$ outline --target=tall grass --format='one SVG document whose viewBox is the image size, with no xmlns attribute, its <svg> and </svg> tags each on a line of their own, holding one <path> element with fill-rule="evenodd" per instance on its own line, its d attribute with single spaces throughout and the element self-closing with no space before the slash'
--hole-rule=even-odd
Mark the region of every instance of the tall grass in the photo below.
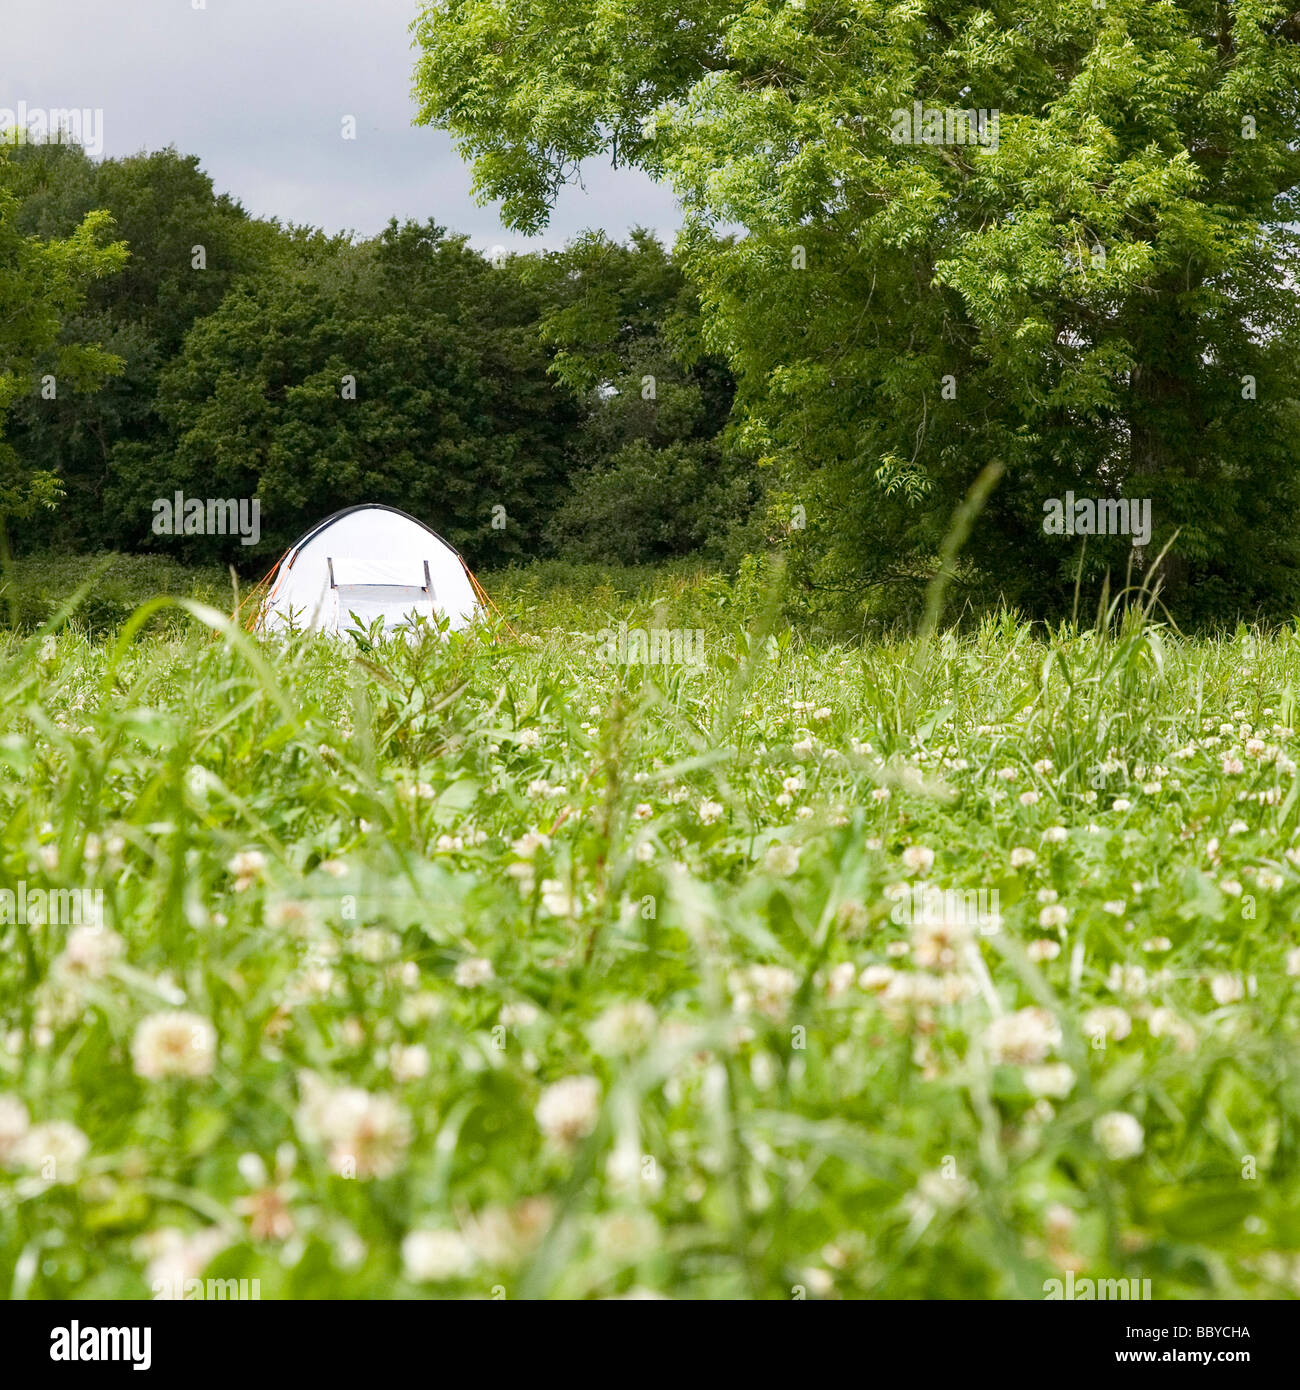
<svg viewBox="0 0 1300 1390">
<path fill-rule="evenodd" d="M 0 1290 L 12 1296 L 148 1296 L 174 1275 L 259 1278 L 262 1296 L 559 1295 L 1040 1297 L 1052 1277 L 1151 1278 L 1155 1296 L 1270 1296 L 1300 1289 L 1294 1149 L 1300 1110 L 1297 1021 L 1296 632 L 1248 632 L 1189 642 L 1143 611 L 1049 633 L 1002 614 L 971 628 L 850 646 L 808 642 L 782 622 L 778 600 L 701 575 L 548 585 L 522 574 L 494 589 L 512 628 L 404 642 L 253 639 L 228 620 L 220 596 L 149 603 L 106 638 L 76 630 L 77 615 L 0 645 L 0 888 L 102 890 L 105 932 L 9 921 L 0 931 Z M 619 665 L 600 660 L 599 632 L 619 625 L 705 628 L 704 666 Z M 949 909 L 917 918 L 908 884 L 997 894 L 1001 929 L 987 933 Z M 175 1052 L 149 1052 L 150 1018 L 192 1014 Z"/>
</svg>

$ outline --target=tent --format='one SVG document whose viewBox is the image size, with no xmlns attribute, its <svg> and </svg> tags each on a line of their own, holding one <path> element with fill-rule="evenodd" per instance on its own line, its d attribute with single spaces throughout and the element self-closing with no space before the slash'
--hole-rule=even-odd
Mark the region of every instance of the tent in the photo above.
<svg viewBox="0 0 1300 1390">
<path fill-rule="evenodd" d="M 411 628 L 412 619 L 446 617 L 453 631 L 467 626 L 479 610 L 480 590 L 458 552 L 426 525 L 399 509 L 380 504 L 365 504 L 340 510 L 313 527 L 289 548 L 268 577 L 269 587 L 256 610 L 255 625 L 264 631 L 313 629 L 337 635 L 354 627 L 353 614 L 367 629 L 376 617 L 383 617 L 385 632 Z"/>
</svg>

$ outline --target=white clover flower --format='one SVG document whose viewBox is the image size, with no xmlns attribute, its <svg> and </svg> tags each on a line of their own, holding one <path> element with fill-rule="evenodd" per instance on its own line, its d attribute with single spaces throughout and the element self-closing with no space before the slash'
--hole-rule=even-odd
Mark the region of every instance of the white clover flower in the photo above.
<svg viewBox="0 0 1300 1390">
<path fill-rule="evenodd" d="M 752 1008 L 776 1021 L 783 1019 L 798 985 L 798 977 L 789 968 L 772 965 L 754 965 L 732 975 L 730 982 L 735 1010 L 742 1013 Z"/>
<path fill-rule="evenodd" d="M 600 1085 L 594 1076 L 572 1076 L 552 1084 L 543 1091 L 535 1110 L 535 1117 L 539 1127 L 546 1137 L 564 1147 L 571 1146 L 592 1132 L 598 1119 L 600 1103 Z"/>
<path fill-rule="evenodd" d="M 880 993 L 886 990 L 894 979 L 897 973 L 893 967 L 883 964 L 873 964 L 864 968 L 860 974 L 857 981 L 859 988 L 871 993 Z"/>
<path fill-rule="evenodd" d="M 1010 852 L 1009 861 L 1012 868 L 1016 869 L 1034 864 L 1037 858 L 1035 851 L 1026 847 L 1014 847 Z"/>
<path fill-rule="evenodd" d="M 1058 1062 L 1026 1067 L 1023 1073 L 1024 1084 L 1031 1095 L 1056 1099 L 1065 1098 L 1073 1088 L 1076 1078 L 1073 1069 L 1067 1064 Z"/>
<path fill-rule="evenodd" d="M 1045 906 L 1040 911 L 1038 920 L 1041 927 L 1046 928 L 1059 928 L 1065 925 L 1068 918 L 1068 909 L 1059 903 Z"/>
<path fill-rule="evenodd" d="M 390 1047 L 388 1059 L 389 1069 L 395 1081 L 402 1082 L 417 1080 L 427 1075 L 430 1061 L 427 1047 L 422 1044 L 403 1045 L 395 1043 Z"/>
<path fill-rule="evenodd" d="M 1034 790 L 1028 790 L 1020 795 L 1018 799 L 1020 803 L 1026 806 L 1036 805 L 1040 799 L 1040 794 Z"/>
<path fill-rule="evenodd" d="M 1287 975 L 1293 977 L 1300 976 L 1300 948 L 1291 948 L 1287 953 L 1285 959 L 1285 967 Z"/>
<path fill-rule="evenodd" d="M 202 1276 L 205 1269 L 230 1243 L 230 1234 L 222 1227 L 212 1226 L 197 1232 L 187 1233 L 175 1227 L 165 1227 L 151 1232 L 137 1242 L 137 1251 L 149 1261 L 145 1273 L 145 1279 L 159 1301 L 179 1301 L 185 1298 L 186 1285 Z"/>
<path fill-rule="evenodd" d="M 1150 1035 L 1155 1038 L 1168 1037 L 1174 1041 L 1178 1050 L 1182 1052 L 1191 1052 L 1196 1046 L 1196 1034 L 1192 1026 L 1171 1009 L 1162 1007 L 1153 1010 L 1146 1021 Z"/>
<path fill-rule="evenodd" d="M 700 822 L 705 825 L 712 825 L 721 819 L 725 812 L 725 807 L 720 803 L 706 798 L 699 804 L 698 815 Z"/>
<path fill-rule="evenodd" d="M 534 728 L 526 728 L 516 732 L 516 744 L 526 750 L 536 750 L 540 745 L 541 740 L 539 731 Z"/>
<path fill-rule="evenodd" d="M 24 1133 L 16 1143 L 15 1156 L 19 1165 L 37 1173 L 48 1182 L 67 1183 L 76 1177 L 80 1165 L 90 1150 L 89 1140 L 77 1126 L 67 1121 L 56 1120 L 33 1126 Z"/>
<path fill-rule="evenodd" d="M 658 1021 L 654 1007 L 642 1000 L 631 1000 L 612 1005 L 595 1020 L 587 1032 L 593 1047 L 599 1053 L 607 1055 L 629 1054 L 642 1050 L 654 1037 Z"/>
<path fill-rule="evenodd" d="M 443 1282 L 466 1275 L 473 1266 L 474 1258 L 472 1247 L 458 1232 L 444 1229 L 417 1229 L 409 1232 L 402 1240 L 401 1251 L 404 1275 L 414 1282 Z"/>
<path fill-rule="evenodd" d="M 983 1034 L 994 1063 L 1033 1064 L 1043 1062 L 1060 1041 L 1060 1026 L 1047 1010 L 1037 1007 L 1028 1007 L 993 1020 Z"/>
<path fill-rule="evenodd" d="M 909 873 L 922 875 L 928 873 L 933 866 L 935 855 L 933 850 L 923 845 L 914 844 L 906 847 L 901 854 L 902 862 Z"/>
<path fill-rule="evenodd" d="M 570 915 L 573 909 L 573 898 L 560 880 L 549 879 L 543 881 L 541 887 L 541 905 L 546 912 L 553 916 L 560 917 Z"/>
<path fill-rule="evenodd" d="M 829 973 L 826 980 L 826 989 L 827 997 L 831 999 L 839 998 L 847 992 L 853 985 L 857 972 L 856 966 L 851 962 L 846 961 L 836 964 Z"/>
<path fill-rule="evenodd" d="M 873 802 L 882 803 L 889 800 L 891 795 L 890 789 L 885 787 L 877 787 L 871 791 L 871 799 Z"/>
<path fill-rule="evenodd" d="M 801 853 L 800 847 L 794 845 L 777 843 L 770 846 L 764 856 L 765 867 L 771 872 L 781 876 L 787 877 L 795 873 L 799 868 Z"/>
<path fill-rule="evenodd" d="M 69 932 L 64 949 L 55 962 L 55 968 L 63 974 L 86 979 L 100 979 L 123 954 L 124 946 L 122 938 L 112 930 L 101 926 L 79 926 Z"/>
<path fill-rule="evenodd" d="M 1120 1007 L 1107 1005 L 1094 1008 L 1085 1013 L 1081 1020 L 1082 1031 L 1096 1044 L 1108 1040 L 1121 1041 L 1129 1036 L 1131 1031 L 1131 1019 L 1128 1013 Z"/>
<path fill-rule="evenodd" d="M 29 1119 L 26 1107 L 22 1101 L 14 1095 L 0 1093 L 0 1165 L 5 1165 L 17 1150 L 29 1127 Z"/>
<path fill-rule="evenodd" d="M 1151 987 L 1146 970 L 1140 965 L 1123 965 L 1116 963 L 1111 965 L 1107 977 L 1108 988 L 1113 992 L 1138 997 L 1144 996 Z"/>
<path fill-rule="evenodd" d="M 1210 982 L 1211 995 L 1219 1005 L 1226 1005 L 1240 1001 L 1246 994 L 1245 985 L 1240 976 L 1225 972 L 1215 973 Z"/>
<path fill-rule="evenodd" d="M 1010 782 L 1018 779 L 1019 775 L 1019 769 L 1013 766 L 1008 766 L 997 770 L 994 775 L 999 780 L 1006 782 Z"/>
<path fill-rule="evenodd" d="M 264 873 L 267 862 L 266 857 L 260 850 L 248 850 L 236 854 L 227 865 L 229 872 L 238 879 L 252 879 L 260 876 Z"/>
<path fill-rule="evenodd" d="M 1058 941 L 1047 939 L 1037 939 L 1030 942 L 1026 949 L 1026 954 L 1031 961 L 1039 963 L 1055 959 L 1060 955 L 1061 947 Z"/>
<path fill-rule="evenodd" d="M 1099 1117 L 1093 1127 L 1094 1137 L 1108 1158 L 1115 1161 L 1121 1161 L 1136 1156 L 1142 1152 L 1144 1145 L 1144 1130 L 1139 1121 L 1127 1112 L 1113 1111 Z"/>
<path fill-rule="evenodd" d="M 458 963 L 454 971 L 453 980 L 457 986 L 469 989 L 476 988 L 489 982 L 495 977 L 492 963 L 484 957 L 465 959 Z"/>
<path fill-rule="evenodd" d="M 1112 803 L 1112 809 L 1117 812 L 1122 813 L 1126 812 L 1131 809 L 1131 801 L 1125 798 L 1116 798 Z"/>
<path fill-rule="evenodd" d="M 308 1141 L 324 1145 L 331 1169 L 342 1176 L 364 1179 L 387 1177 L 398 1170 L 411 1138 L 409 1119 L 392 1096 L 374 1094 L 353 1086 L 331 1088 L 313 1077 L 309 1083 L 305 1073 L 302 1079 L 303 1098 L 297 1116 L 299 1130 Z"/>
<path fill-rule="evenodd" d="M 216 1058 L 217 1034 L 210 1020 L 194 1013 L 178 1011 L 165 1011 L 146 1017 L 138 1026 L 132 1042 L 132 1056 L 136 1073 L 146 1079 L 152 1080 L 175 1076 L 196 1079 L 212 1074 Z"/>
<path fill-rule="evenodd" d="M 514 853 L 522 859 L 532 859 L 539 850 L 544 851 L 550 848 L 550 837 L 540 832 L 531 830 L 512 842 L 511 847 Z"/>
</svg>

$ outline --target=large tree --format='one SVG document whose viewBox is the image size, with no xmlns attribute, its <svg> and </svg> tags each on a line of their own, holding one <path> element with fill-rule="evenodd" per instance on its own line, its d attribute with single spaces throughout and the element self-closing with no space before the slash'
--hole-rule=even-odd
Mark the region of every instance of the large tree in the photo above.
<svg viewBox="0 0 1300 1390">
<path fill-rule="evenodd" d="M 856 595 L 883 579 L 923 576 L 956 504 L 984 463 L 997 458 L 1008 469 L 968 553 L 1018 601 L 1047 610 L 1067 600 L 1083 542 L 1043 533 L 1044 503 L 1067 492 L 1152 499 L 1154 530 L 1145 560 L 1177 531 L 1167 584 L 1185 610 L 1225 612 L 1300 598 L 1300 529 L 1290 523 L 1298 498 L 1296 234 L 1300 180 L 1300 16 L 1264 0 L 1124 0 L 935 5 L 848 0 L 699 0 L 688 9 L 660 0 L 442 0 L 418 21 L 420 119 L 450 129 L 474 164 L 478 188 L 518 227 L 535 231 L 581 160 L 606 152 L 672 183 L 686 212 L 679 252 L 700 288 L 710 340 L 732 363 L 748 445 L 774 469 L 777 513 L 807 524 L 792 535 L 808 583 Z M 898 113 L 926 109 L 997 112 L 996 143 L 903 142 Z M 1090 540 L 1084 571 L 1122 567 L 1133 551 L 1126 536 Z"/>
</svg>

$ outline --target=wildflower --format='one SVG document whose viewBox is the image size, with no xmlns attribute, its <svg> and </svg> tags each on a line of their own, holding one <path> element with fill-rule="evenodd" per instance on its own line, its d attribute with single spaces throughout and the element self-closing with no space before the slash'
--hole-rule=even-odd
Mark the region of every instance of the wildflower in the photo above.
<svg viewBox="0 0 1300 1390">
<path fill-rule="evenodd" d="M 453 976 L 454 983 L 460 987 L 470 989 L 486 984 L 494 978 L 494 970 L 490 961 L 485 958 L 468 958 L 458 963 Z"/>
<path fill-rule="evenodd" d="M 566 1078 L 549 1086 L 543 1091 L 535 1111 L 537 1123 L 545 1136 L 564 1147 L 571 1146 L 594 1129 L 599 1114 L 600 1090 L 598 1081 L 593 1076 L 575 1076 Z"/>
<path fill-rule="evenodd" d="M 26 1107 L 18 1097 L 8 1094 L 0 1094 L 0 1165 L 6 1164 L 19 1145 L 29 1128 L 29 1119 Z"/>
<path fill-rule="evenodd" d="M 985 1031 L 985 1040 L 989 1048 L 991 1058 L 995 1063 L 1034 1064 L 1042 1062 L 1060 1041 L 1059 1025 L 1049 1012 L 1039 1007 L 1028 1007 L 993 1020 Z"/>
<path fill-rule="evenodd" d="M 1137 997 L 1145 995 L 1150 987 L 1145 969 L 1139 965 L 1122 965 L 1117 963 L 1111 966 L 1107 978 L 1108 987 L 1114 992 Z"/>
<path fill-rule="evenodd" d="M 86 1135 L 75 1125 L 67 1121 L 58 1120 L 36 1125 L 27 1130 L 17 1142 L 15 1153 L 20 1165 L 36 1172 L 46 1181 L 66 1184 L 75 1178 L 79 1166 L 89 1151 L 90 1145 Z"/>
<path fill-rule="evenodd" d="M 516 736 L 516 743 L 522 748 L 530 751 L 535 750 L 540 746 L 540 732 L 534 728 L 526 728 L 519 731 Z"/>
<path fill-rule="evenodd" d="M 1075 1083 L 1075 1073 L 1069 1065 L 1060 1062 L 1027 1067 L 1022 1074 L 1026 1088 L 1031 1095 L 1059 1099 L 1069 1094 Z"/>
<path fill-rule="evenodd" d="M 996 779 L 1006 782 L 1010 782 L 1018 779 L 1019 775 L 1019 770 L 1012 765 L 996 770 L 995 775 Z"/>
<path fill-rule="evenodd" d="M 1035 851 L 1026 847 L 1014 847 L 1010 852 L 1009 861 L 1012 868 L 1016 869 L 1034 864 L 1037 857 Z"/>
<path fill-rule="evenodd" d="M 1245 986 L 1240 977 L 1226 972 L 1214 974 L 1210 981 L 1211 994 L 1218 1005 L 1226 1005 L 1240 1001 L 1245 995 Z"/>
<path fill-rule="evenodd" d="M 64 949 L 56 961 L 56 968 L 63 974 L 84 979 L 96 979 L 102 977 L 123 953 L 124 945 L 121 937 L 110 929 L 100 926 L 79 926 L 69 932 Z"/>
<path fill-rule="evenodd" d="M 429 1055 L 427 1047 L 422 1044 L 405 1045 L 394 1043 L 389 1050 L 388 1062 L 390 1071 L 395 1081 L 402 1082 L 417 1080 L 427 1075 L 429 1068 Z"/>
<path fill-rule="evenodd" d="M 765 866 L 772 872 L 782 876 L 788 877 L 797 871 L 800 861 L 801 851 L 798 846 L 786 844 L 773 844 L 767 850 L 764 859 Z"/>
<path fill-rule="evenodd" d="M 1134 1157 L 1142 1152 L 1144 1145 L 1144 1130 L 1139 1121 L 1133 1116 L 1125 1112 L 1114 1111 L 1099 1117 L 1092 1128 L 1094 1136 L 1108 1158 L 1119 1161 Z"/>
<path fill-rule="evenodd" d="M 891 793 L 889 788 L 881 787 L 877 787 L 871 791 L 871 800 L 877 803 L 881 803 L 889 800 Z"/>
<path fill-rule="evenodd" d="M 1048 939 L 1036 939 L 1028 944 L 1026 952 L 1029 959 L 1037 963 L 1053 960 L 1059 956 L 1061 948 L 1058 942 Z"/>
<path fill-rule="evenodd" d="M 286 1241 L 294 1234 L 295 1226 L 289 1204 L 296 1190 L 290 1180 L 296 1160 L 296 1154 L 292 1144 L 284 1143 L 277 1149 L 274 1182 L 267 1171 L 266 1165 L 257 1153 L 243 1153 L 237 1164 L 240 1174 L 254 1191 L 235 1200 L 234 1208 L 237 1213 L 248 1218 L 250 1234 L 254 1240 Z"/>
<path fill-rule="evenodd" d="M 730 980 L 735 1011 L 742 1014 L 752 1008 L 778 1022 L 785 1016 L 790 1001 L 798 985 L 798 977 L 786 967 L 770 965 L 755 965 L 733 975 Z"/>
<path fill-rule="evenodd" d="M 197 1232 L 186 1233 L 174 1227 L 164 1227 L 150 1233 L 138 1242 L 137 1248 L 149 1260 L 144 1278 L 159 1300 L 175 1301 L 184 1299 L 186 1286 L 201 1277 L 206 1267 L 230 1244 L 230 1233 L 221 1227 L 211 1226 Z"/>
<path fill-rule="evenodd" d="M 236 854 L 227 865 L 228 870 L 235 878 L 234 891 L 242 891 L 248 887 L 257 879 L 263 876 L 267 863 L 266 856 L 259 850 L 248 850 Z"/>
<path fill-rule="evenodd" d="M 151 1080 L 172 1076 L 198 1078 L 211 1075 L 215 1064 L 217 1040 L 216 1031 L 209 1020 L 192 1012 L 166 1011 L 149 1016 L 138 1025 L 132 1044 L 132 1055 L 136 1074 Z"/>
<path fill-rule="evenodd" d="M 1194 1029 L 1190 1025 L 1171 1009 L 1161 1007 L 1153 1010 L 1147 1020 L 1148 1031 L 1153 1038 L 1168 1037 L 1173 1039 L 1178 1050 L 1184 1052 L 1192 1051 L 1197 1043 Z"/>
<path fill-rule="evenodd" d="M 925 846 L 913 844 L 906 847 L 902 853 L 902 862 L 910 874 L 926 874 L 932 868 L 935 858 L 934 851 Z"/>
<path fill-rule="evenodd" d="M 297 1117 L 298 1128 L 309 1141 L 324 1144 L 331 1169 L 343 1176 L 365 1179 L 388 1177 L 398 1169 L 411 1139 L 409 1120 L 393 1097 L 374 1094 L 353 1086 L 331 1088 L 309 1073 L 301 1074 L 302 1098 Z"/>
<path fill-rule="evenodd" d="M 721 803 L 706 799 L 699 804 L 698 813 L 700 822 L 705 825 L 710 825 L 719 821 L 725 812 L 725 808 Z"/>
<path fill-rule="evenodd" d="M 422 1229 L 409 1232 L 402 1240 L 401 1251 L 403 1270 L 407 1278 L 415 1282 L 442 1282 L 468 1274 L 473 1262 L 473 1250 L 458 1232 L 442 1229 Z"/>
<path fill-rule="evenodd" d="M 604 1011 L 589 1028 L 589 1035 L 593 1048 L 601 1054 L 630 1054 L 641 1050 L 651 1041 L 655 1033 L 658 1021 L 654 1008 L 643 1000 L 632 1000 L 613 1005 Z"/>
<path fill-rule="evenodd" d="M 1065 826 L 1052 826 L 1043 831 L 1042 839 L 1048 844 L 1061 844 L 1066 842 L 1068 838 L 1068 832 Z"/>
<path fill-rule="evenodd" d="M 872 993 L 880 993 L 887 989 L 897 973 L 894 968 L 883 964 L 873 964 L 864 968 L 858 978 L 858 986 L 865 991 Z M 1300 947 L 1295 954 L 1300 957 Z"/>
<path fill-rule="evenodd" d="M 1049 928 L 1058 928 L 1063 927 L 1068 918 L 1068 909 L 1061 904 L 1052 904 L 1042 908 L 1038 919 L 1040 927 Z"/>
<path fill-rule="evenodd" d="M 1095 1046 L 1110 1040 L 1121 1041 L 1129 1036 L 1131 1031 L 1131 1018 L 1125 1010 L 1117 1006 L 1107 1005 L 1091 1009 L 1082 1016 L 1081 1023 L 1083 1032 L 1093 1040 Z"/>
<path fill-rule="evenodd" d="M 1131 809 L 1131 803 L 1128 799 L 1122 798 L 1116 798 L 1112 804 L 1112 809 L 1117 812 L 1122 813 L 1126 812 Z"/>
<path fill-rule="evenodd" d="M 1040 795 L 1037 791 L 1029 790 L 1020 795 L 1018 799 L 1021 804 L 1027 806 L 1031 806 L 1037 804 L 1040 799 Z"/>
</svg>

